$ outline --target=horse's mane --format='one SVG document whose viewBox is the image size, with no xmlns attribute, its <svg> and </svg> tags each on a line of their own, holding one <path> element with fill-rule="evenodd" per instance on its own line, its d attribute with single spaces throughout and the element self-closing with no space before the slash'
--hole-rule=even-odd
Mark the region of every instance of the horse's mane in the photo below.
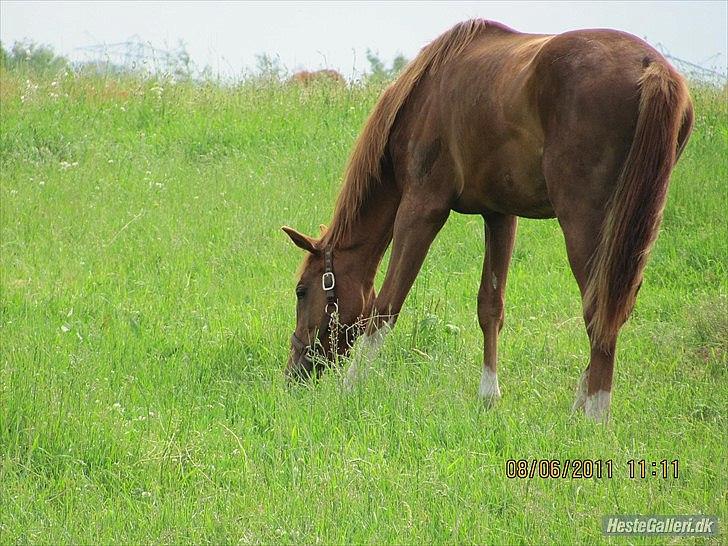
<svg viewBox="0 0 728 546">
<path fill-rule="evenodd" d="M 373 187 L 379 182 L 381 166 L 392 127 L 399 111 L 420 80 L 427 71 L 435 71 L 459 54 L 471 43 L 474 38 L 489 26 L 499 25 L 482 19 L 473 19 L 458 24 L 424 47 L 415 59 L 409 63 L 398 78 L 382 94 L 367 121 L 356 143 L 345 171 L 344 185 L 340 192 L 336 203 L 331 227 L 324 237 L 323 245 L 334 244 L 349 236 L 351 228 Z"/>
</svg>

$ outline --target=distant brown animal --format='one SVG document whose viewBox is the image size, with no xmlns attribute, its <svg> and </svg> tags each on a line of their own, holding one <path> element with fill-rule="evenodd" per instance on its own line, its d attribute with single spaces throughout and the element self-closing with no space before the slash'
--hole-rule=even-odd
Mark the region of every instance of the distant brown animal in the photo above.
<svg viewBox="0 0 728 546">
<path fill-rule="evenodd" d="M 344 78 L 338 71 L 330 69 L 323 69 L 311 72 L 309 71 L 300 71 L 296 73 L 290 78 L 290 82 L 306 86 L 316 82 L 327 82 L 344 85 L 346 84 L 346 80 Z"/>
<path fill-rule="evenodd" d="M 377 352 L 387 331 L 393 326 L 431 243 L 451 211 L 484 216 L 486 248 L 477 312 L 484 337 L 484 363 L 479 393 L 488 405 L 501 397 L 496 373 L 497 337 L 503 324 L 504 290 L 516 232 L 517 217 L 557 218 L 564 234 L 569 261 L 580 290 L 592 356 L 579 384 L 575 406 L 597 421 L 608 419 L 617 334 L 635 304 L 648 253 L 656 237 L 666 198 L 670 173 L 687 142 L 693 124 L 693 109 L 685 81 L 660 53 L 635 36 L 612 30 L 580 30 L 557 35 L 523 34 L 491 21 L 473 20 L 457 25 L 425 47 L 381 97 L 358 139 L 348 165 L 330 229 L 318 240 L 284 227 L 294 244 L 307 251 L 297 289 L 297 319 L 287 370 L 290 376 L 307 376 L 319 365 L 310 353 L 318 349 L 331 360 L 334 350 L 345 354 L 357 333 L 347 327 L 364 318 L 366 330 L 352 350 L 347 385 L 354 381 Z M 393 246 L 386 276 L 378 296 L 374 289 L 374 278 L 382 256 L 392 240 Z"/>
</svg>

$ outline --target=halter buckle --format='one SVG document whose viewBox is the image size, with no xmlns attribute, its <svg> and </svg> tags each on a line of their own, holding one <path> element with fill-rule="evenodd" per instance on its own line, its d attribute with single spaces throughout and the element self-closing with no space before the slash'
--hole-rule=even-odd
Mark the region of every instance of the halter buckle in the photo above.
<svg viewBox="0 0 728 546">
<path fill-rule="evenodd" d="M 322 287 L 324 291 L 334 290 L 335 285 L 335 277 L 333 272 L 325 272 L 322 276 Z"/>
</svg>

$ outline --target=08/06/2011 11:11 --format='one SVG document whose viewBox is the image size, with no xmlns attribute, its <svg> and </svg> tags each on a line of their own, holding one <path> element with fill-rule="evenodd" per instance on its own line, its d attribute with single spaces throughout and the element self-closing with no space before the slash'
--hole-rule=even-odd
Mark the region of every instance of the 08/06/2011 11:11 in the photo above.
<svg viewBox="0 0 728 546">
<path fill-rule="evenodd" d="M 507 459 L 505 467 L 506 477 L 510 479 L 532 479 L 537 477 L 544 479 L 592 479 L 613 478 L 614 463 L 612 459 L 567 459 L 563 460 L 553 459 Z M 629 479 L 643 479 L 651 477 L 666 479 L 677 479 L 679 475 L 679 463 L 677 459 L 670 461 L 666 459 L 655 461 L 629 459 L 626 464 Z"/>
</svg>

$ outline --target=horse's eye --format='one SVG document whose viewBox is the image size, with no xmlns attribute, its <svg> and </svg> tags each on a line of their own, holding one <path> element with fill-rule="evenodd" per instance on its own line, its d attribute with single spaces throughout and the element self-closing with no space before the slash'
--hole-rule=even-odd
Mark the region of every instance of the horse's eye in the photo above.
<svg viewBox="0 0 728 546">
<path fill-rule="evenodd" d="M 296 295 L 299 300 L 303 298 L 305 296 L 306 292 L 306 288 L 303 286 L 297 286 L 296 289 Z"/>
</svg>

